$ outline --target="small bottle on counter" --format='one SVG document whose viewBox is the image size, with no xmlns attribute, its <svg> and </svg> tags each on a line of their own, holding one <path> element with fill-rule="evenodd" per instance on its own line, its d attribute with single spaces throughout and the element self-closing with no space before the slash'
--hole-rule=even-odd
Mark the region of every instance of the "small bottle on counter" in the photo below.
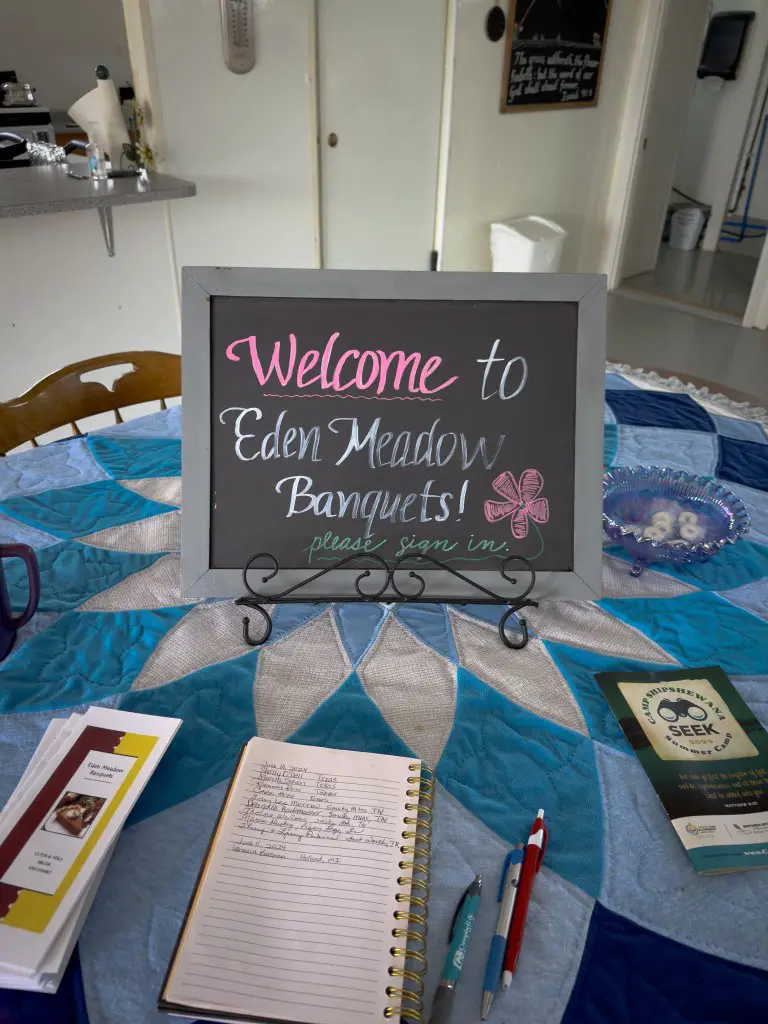
<svg viewBox="0 0 768 1024">
<path fill-rule="evenodd" d="M 91 139 L 89 139 L 86 152 L 90 174 L 94 180 L 106 180 L 108 177 L 107 165 L 104 151 L 100 145 Z"/>
</svg>

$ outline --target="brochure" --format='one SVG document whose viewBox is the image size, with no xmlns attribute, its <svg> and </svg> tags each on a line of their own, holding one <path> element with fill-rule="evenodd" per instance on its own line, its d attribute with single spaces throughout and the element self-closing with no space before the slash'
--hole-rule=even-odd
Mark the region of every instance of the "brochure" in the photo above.
<svg viewBox="0 0 768 1024">
<path fill-rule="evenodd" d="M 697 871 L 701 874 L 768 867 L 768 735 L 720 667 L 709 667 L 657 672 L 597 674 L 596 679 L 623 731 L 655 789 Z"/>
<path fill-rule="evenodd" d="M 84 714 L 51 725 L 13 795 L 0 815 L 0 986 L 55 991 L 123 823 L 181 723 L 177 719 L 92 707 Z"/>
</svg>

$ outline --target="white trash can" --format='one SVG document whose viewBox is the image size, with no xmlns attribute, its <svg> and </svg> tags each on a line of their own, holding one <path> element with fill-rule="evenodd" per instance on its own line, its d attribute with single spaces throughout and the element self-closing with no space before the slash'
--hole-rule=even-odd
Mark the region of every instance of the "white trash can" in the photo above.
<svg viewBox="0 0 768 1024">
<path fill-rule="evenodd" d="M 689 206 L 673 213 L 671 220 L 669 246 L 677 250 L 690 251 L 696 248 L 707 218 L 707 211 L 700 207 Z"/>
<path fill-rule="evenodd" d="M 490 238 L 493 272 L 556 272 L 559 266 L 563 246 L 567 232 L 555 222 L 533 215 L 491 224 Z"/>
</svg>

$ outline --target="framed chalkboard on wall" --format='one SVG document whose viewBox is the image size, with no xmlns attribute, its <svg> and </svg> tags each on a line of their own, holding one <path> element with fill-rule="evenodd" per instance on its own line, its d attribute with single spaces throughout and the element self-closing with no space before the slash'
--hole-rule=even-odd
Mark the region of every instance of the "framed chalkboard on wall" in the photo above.
<svg viewBox="0 0 768 1024">
<path fill-rule="evenodd" d="M 536 568 L 536 596 L 594 597 L 600 594 L 605 288 L 603 277 L 583 276 L 183 268 L 183 488 L 182 585 L 188 597 L 242 595 L 242 568 L 256 552 L 268 553 L 280 567 L 273 584 L 276 593 L 351 554 L 392 563 L 404 555 L 426 554 L 507 596 L 498 568 L 511 555 L 522 555 Z M 355 596 L 356 569 L 334 569 L 308 587 L 308 596 L 331 599 Z M 467 585 L 447 571 L 422 567 L 433 600 L 462 600 L 474 596 Z"/>
<path fill-rule="evenodd" d="M 592 106 L 597 104 L 610 16 L 611 0 L 510 0 L 501 99 L 501 113 Z"/>
</svg>

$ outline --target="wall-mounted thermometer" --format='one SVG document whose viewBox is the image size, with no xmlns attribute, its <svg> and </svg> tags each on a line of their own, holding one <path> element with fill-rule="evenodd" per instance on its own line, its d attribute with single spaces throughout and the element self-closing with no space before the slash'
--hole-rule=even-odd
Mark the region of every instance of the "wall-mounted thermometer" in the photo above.
<svg viewBox="0 0 768 1024">
<path fill-rule="evenodd" d="M 248 73 L 255 65 L 255 44 L 252 0 L 220 0 L 224 55 L 225 63 L 229 70 L 236 74 Z"/>
</svg>

